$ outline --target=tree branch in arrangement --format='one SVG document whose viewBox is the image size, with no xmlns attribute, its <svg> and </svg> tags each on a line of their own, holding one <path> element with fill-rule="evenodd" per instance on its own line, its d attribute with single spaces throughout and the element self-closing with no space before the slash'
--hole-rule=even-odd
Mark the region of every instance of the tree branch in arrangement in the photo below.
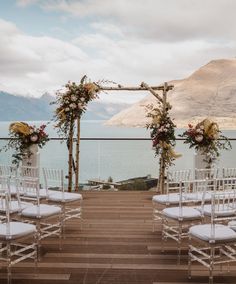
<svg viewBox="0 0 236 284">
<path fill-rule="evenodd" d="M 142 81 L 141 86 L 145 88 L 149 91 L 161 102 L 163 102 L 163 99 L 160 97 L 162 96 L 160 96 L 156 93 L 154 89 L 144 82 L 143 83 Z M 163 88 L 162 90 L 164 90 Z"/>
</svg>

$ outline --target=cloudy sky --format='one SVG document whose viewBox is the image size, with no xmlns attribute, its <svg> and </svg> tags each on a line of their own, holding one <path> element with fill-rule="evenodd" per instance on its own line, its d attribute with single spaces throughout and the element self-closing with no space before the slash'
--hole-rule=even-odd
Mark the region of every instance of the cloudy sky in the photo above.
<svg viewBox="0 0 236 284">
<path fill-rule="evenodd" d="M 78 82 L 85 73 L 94 81 L 101 79 L 107 79 L 125 85 L 139 85 L 142 81 L 156 85 L 168 80 L 184 78 L 201 66 L 213 59 L 224 58 L 231 58 L 236 56 L 236 0 L 230 0 L 6 0 L 0 0 L 0 89 L 11 93 L 35 96 L 39 96 L 47 91 L 52 92 L 59 88 L 69 80 Z M 103 95 L 101 99 L 132 101 L 139 99 L 141 95 L 123 94 L 119 93 L 115 95 Z"/>
</svg>

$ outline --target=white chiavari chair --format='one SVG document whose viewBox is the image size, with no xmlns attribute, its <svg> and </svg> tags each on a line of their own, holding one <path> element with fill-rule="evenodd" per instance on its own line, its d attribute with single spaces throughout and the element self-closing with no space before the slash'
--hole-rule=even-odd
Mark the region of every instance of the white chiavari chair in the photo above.
<svg viewBox="0 0 236 284">
<path fill-rule="evenodd" d="M 155 229 L 155 224 L 161 220 L 161 212 L 164 207 L 174 206 L 179 204 L 180 199 L 179 190 L 181 185 L 181 181 L 189 181 L 191 177 L 191 171 L 192 170 L 188 169 L 187 170 L 173 171 L 168 171 L 167 173 L 166 186 L 166 194 L 156 195 L 155 194 L 152 198 L 153 210 L 153 232 Z"/>
<path fill-rule="evenodd" d="M 213 272 L 216 265 L 228 264 L 236 261 L 236 252 L 235 248 L 236 242 L 236 232 L 228 226 L 223 224 L 230 222 L 235 222 L 236 216 L 236 196 L 235 192 L 216 192 L 218 191 L 212 193 L 211 208 L 210 213 L 210 223 L 206 224 L 192 226 L 189 230 L 189 249 L 188 270 L 189 278 L 191 278 L 192 262 L 197 262 L 205 266 L 209 271 L 209 283 L 213 283 Z"/>
<path fill-rule="evenodd" d="M 182 240 L 188 237 L 188 228 L 194 224 L 202 222 L 203 216 L 201 212 L 195 208 L 189 205 L 192 205 L 199 202 L 199 194 L 201 194 L 201 206 L 203 206 L 205 202 L 205 196 L 207 189 L 207 180 L 196 180 L 194 181 L 185 181 L 181 182 L 181 185 L 179 190 L 180 198 L 178 206 L 173 207 L 169 207 L 162 210 L 162 236 L 163 250 L 165 241 L 169 238 L 177 242 L 178 246 L 178 263 L 180 260 Z M 194 192 L 192 191 L 194 187 Z"/>
<path fill-rule="evenodd" d="M 63 219 L 63 233 L 64 235 L 65 227 L 65 222 L 70 219 L 73 218 L 77 218 L 81 220 L 82 221 L 82 195 L 78 193 L 72 192 L 65 192 L 64 177 L 63 170 L 59 169 L 55 169 L 43 168 L 43 173 L 47 194 L 48 192 L 47 199 L 48 201 L 60 205 L 62 209 Z M 49 190 L 49 188 L 53 188 L 57 190 Z M 82 226 L 82 222 L 81 223 Z"/>
<path fill-rule="evenodd" d="M 211 180 L 219 178 L 219 172 L 220 174 L 219 168 L 208 168 L 206 169 L 195 169 L 194 174 L 195 174 L 195 178 L 196 180 L 199 179 L 203 180 L 204 179 L 209 179 Z"/>
<path fill-rule="evenodd" d="M 10 182 L 9 178 L 2 178 L 0 181 L 2 189 L 5 186 L 5 192 L 0 195 L 0 203 L 4 205 L 4 209 L 5 217 L 0 223 L 0 262 L 5 262 L 7 267 L 7 283 L 10 284 L 12 277 L 12 266 L 20 262 L 30 258 L 34 259 L 35 267 L 36 269 L 37 265 L 37 256 L 36 233 L 36 226 L 22 222 L 14 221 L 11 220 L 12 212 L 11 205 Z"/>
<path fill-rule="evenodd" d="M 236 168 L 223 168 L 222 170 L 222 174 L 223 178 L 236 178 Z"/>
<path fill-rule="evenodd" d="M 41 203 L 41 199 L 39 185 L 39 179 L 23 179 L 21 185 L 24 189 L 23 190 L 25 194 L 24 196 L 30 196 L 31 200 L 35 202 L 35 204 L 28 206 L 21 211 L 21 217 L 26 220 L 36 225 L 37 231 L 38 256 L 40 257 L 41 240 L 47 237 L 52 236 L 59 236 L 59 245 L 61 250 L 62 216 L 62 212 L 60 207 L 55 205 L 43 204 Z"/>
<path fill-rule="evenodd" d="M 10 178 L 10 191 L 11 195 L 15 195 L 16 193 L 16 188 L 15 183 L 16 183 L 15 179 L 16 179 L 18 174 L 17 167 L 12 165 L 5 165 L 1 164 L 0 167 L 0 179 L 3 178 Z"/>
</svg>

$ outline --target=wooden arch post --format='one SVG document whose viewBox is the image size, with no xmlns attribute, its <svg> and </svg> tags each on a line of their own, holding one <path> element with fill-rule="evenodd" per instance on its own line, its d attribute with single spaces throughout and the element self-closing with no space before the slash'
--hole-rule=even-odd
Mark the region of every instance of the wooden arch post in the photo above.
<svg viewBox="0 0 236 284">
<path fill-rule="evenodd" d="M 167 93 L 168 91 L 173 89 L 174 86 L 172 85 L 168 85 L 167 81 L 166 83 L 165 81 L 164 86 L 161 86 L 162 93 L 162 97 L 159 96 L 153 88 L 153 87 L 148 86 L 146 83 L 142 83 L 141 86 L 144 86 L 148 90 L 161 102 L 162 106 L 162 110 L 163 114 L 166 114 L 168 110 L 167 107 Z M 165 165 L 164 148 L 163 146 L 159 162 L 160 166 L 159 172 L 159 176 L 157 190 L 159 189 L 159 191 L 162 195 L 165 191 L 165 172 L 166 170 Z"/>
</svg>

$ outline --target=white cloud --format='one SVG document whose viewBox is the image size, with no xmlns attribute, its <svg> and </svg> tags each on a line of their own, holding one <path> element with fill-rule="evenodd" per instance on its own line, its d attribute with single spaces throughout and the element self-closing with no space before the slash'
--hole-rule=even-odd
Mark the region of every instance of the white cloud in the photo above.
<svg viewBox="0 0 236 284">
<path fill-rule="evenodd" d="M 144 81 L 151 84 L 159 84 L 165 81 L 184 78 L 189 75 L 195 70 L 212 59 L 234 57 L 236 46 L 234 39 L 234 34 L 236 27 L 233 23 L 233 9 L 228 11 L 226 18 L 221 17 L 221 13 L 225 8 L 226 3 L 232 7 L 236 6 L 236 1 L 226 0 L 218 0 L 212 10 L 212 5 L 217 1 L 209 0 L 202 1 L 188 0 L 128 0 L 89 0 L 83 1 L 41 0 L 36 3 L 45 9 L 60 11 L 59 18 L 72 13 L 78 24 L 85 25 L 84 32 L 69 41 L 61 40 L 47 36 L 30 36 L 21 31 L 12 23 L 0 19 L 0 88 L 15 93 L 39 95 L 46 91 L 56 90 L 69 80 L 79 81 L 82 75 L 86 74 L 93 80 L 108 79 L 124 85 L 137 85 Z M 125 100 L 130 100 L 135 96 L 131 94 L 120 95 L 116 96 Z M 29 5 L 36 1 L 17 1 L 23 5 Z M 78 17 L 88 17 L 80 23 Z M 109 95 L 110 99 L 115 100 L 115 95 Z M 62 31 L 60 27 L 53 28 Z M 67 17 L 68 23 L 71 18 Z M 226 26 L 230 24 L 230 29 Z"/>
<path fill-rule="evenodd" d="M 127 34 L 144 38 L 154 39 L 160 41 L 175 41 L 191 39 L 216 39 L 233 40 L 236 33 L 236 22 L 235 18 L 236 0 L 206 0 L 202 1 L 196 0 L 134 0 L 87 0 L 83 1 L 71 0 L 41 0 L 41 6 L 45 9 L 59 11 L 80 17 L 90 17 L 99 18 L 109 23 L 109 25 L 118 26 Z"/>
<path fill-rule="evenodd" d="M 33 4 L 39 2 L 39 0 L 18 0 L 16 1 L 18 6 L 22 6 L 23 7 Z"/>
</svg>

